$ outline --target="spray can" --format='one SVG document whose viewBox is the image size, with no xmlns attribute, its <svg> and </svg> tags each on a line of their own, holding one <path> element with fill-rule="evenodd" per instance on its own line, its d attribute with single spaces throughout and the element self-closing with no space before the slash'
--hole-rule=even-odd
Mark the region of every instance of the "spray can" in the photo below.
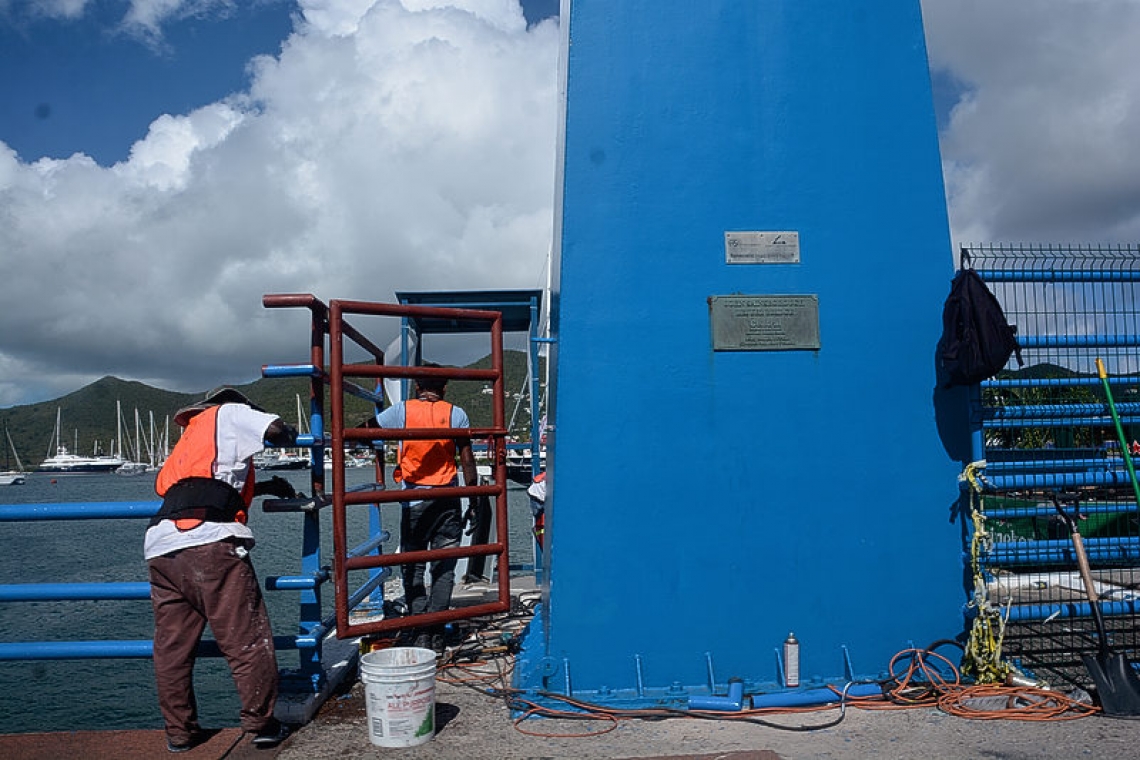
<svg viewBox="0 0 1140 760">
<path fill-rule="evenodd" d="M 794 634 L 790 632 L 783 644 L 784 676 L 784 685 L 789 688 L 798 687 L 800 682 L 799 643 Z"/>
</svg>

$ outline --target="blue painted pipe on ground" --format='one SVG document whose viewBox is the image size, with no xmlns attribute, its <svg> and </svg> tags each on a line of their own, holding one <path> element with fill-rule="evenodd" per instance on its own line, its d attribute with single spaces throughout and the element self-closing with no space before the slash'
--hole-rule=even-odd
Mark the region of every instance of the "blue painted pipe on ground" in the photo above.
<svg viewBox="0 0 1140 760">
<path fill-rule="evenodd" d="M 842 697 L 842 689 L 837 691 L 830 688 L 818 688 L 812 689 L 792 691 L 751 696 L 752 709 L 809 706 L 839 702 Z M 882 687 L 876 683 L 862 683 L 850 686 L 845 693 L 848 698 L 877 696 L 882 695 Z"/>
<path fill-rule="evenodd" d="M 737 678 L 729 679 L 728 695 L 723 697 L 719 696 L 697 696 L 689 698 L 689 710 L 728 711 L 739 711 L 743 708 L 744 688 L 743 681 Z"/>
</svg>

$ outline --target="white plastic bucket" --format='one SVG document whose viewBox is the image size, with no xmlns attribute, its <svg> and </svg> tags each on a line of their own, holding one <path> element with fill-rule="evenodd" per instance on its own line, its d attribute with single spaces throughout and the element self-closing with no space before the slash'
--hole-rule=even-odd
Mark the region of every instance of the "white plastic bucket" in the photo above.
<svg viewBox="0 0 1140 760">
<path fill-rule="evenodd" d="M 408 747 L 427 743 L 435 734 L 435 689 L 436 655 L 433 650 L 413 647 L 393 647 L 362 655 L 360 660 L 361 680 L 364 685 L 370 742 L 380 747 Z"/>
</svg>

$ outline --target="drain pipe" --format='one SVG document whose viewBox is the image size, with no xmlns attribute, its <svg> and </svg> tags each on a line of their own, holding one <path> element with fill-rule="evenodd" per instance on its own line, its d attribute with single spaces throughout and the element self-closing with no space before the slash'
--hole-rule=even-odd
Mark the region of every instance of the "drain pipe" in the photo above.
<svg viewBox="0 0 1140 760">
<path fill-rule="evenodd" d="M 744 687 L 743 680 L 739 678 L 730 678 L 728 684 L 728 696 L 700 696 L 690 697 L 688 706 L 690 710 L 738 712 L 743 708 L 744 696 Z"/>
</svg>

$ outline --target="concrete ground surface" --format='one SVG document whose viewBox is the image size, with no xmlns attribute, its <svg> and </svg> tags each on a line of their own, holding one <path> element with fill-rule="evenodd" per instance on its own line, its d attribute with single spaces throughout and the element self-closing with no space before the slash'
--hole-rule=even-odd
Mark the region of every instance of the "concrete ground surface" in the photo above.
<svg viewBox="0 0 1140 760">
<path fill-rule="evenodd" d="M 379 747 L 370 742 L 363 688 L 358 682 L 351 691 L 328 702 L 317 719 L 288 739 L 277 752 L 278 760 L 326 760 L 334 758 L 399 758 L 403 760 L 484 760 L 668 758 L 742 760 L 793 760 L 821 758 L 854 758 L 956 760 L 978 759 L 1039 760 L 1043 758 L 1140 758 L 1140 722 L 1097 715 L 1064 721 L 973 720 L 953 716 L 933 708 L 870 710 L 858 708 L 766 717 L 767 721 L 791 727 L 816 726 L 843 719 L 828 729 L 792 731 L 727 720 L 710 721 L 687 718 L 621 720 L 617 723 L 543 718 L 523 721 L 517 728 L 504 702 L 452 682 L 445 670 L 436 684 L 436 736 L 415 747 Z"/>
<path fill-rule="evenodd" d="M 236 727 L 222 730 L 207 743 L 177 756 L 166 752 L 163 731 L 103 731 L 0 735 L 0 758 L 16 760 L 148 760 L 175 756 L 189 760 L 324 760 L 352 758 L 390 758 L 402 760 L 619 760 L 637 758 L 680 760 L 797 760 L 874 758 L 878 760 L 1041 760 L 1081 758 L 1120 760 L 1140 757 L 1140 721 L 1094 716 L 1065 721 L 972 720 L 953 716 L 930 707 L 888 711 L 856 708 L 766 717 L 767 721 L 791 727 L 818 726 L 839 720 L 838 724 L 817 730 L 791 731 L 727 720 L 710 721 L 687 718 L 624 720 L 616 723 L 542 718 L 523 721 L 517 728 L 504 702 L 450 681 L 454 675 L 443 671 L 436 682 L 436 736 L 419 746 L 394 748 L 376 746 L 370 741 L 363 686 L 359 683 L 327 702 L 315 719 L 274 749 L 256 750 Z"/>
</svg>

